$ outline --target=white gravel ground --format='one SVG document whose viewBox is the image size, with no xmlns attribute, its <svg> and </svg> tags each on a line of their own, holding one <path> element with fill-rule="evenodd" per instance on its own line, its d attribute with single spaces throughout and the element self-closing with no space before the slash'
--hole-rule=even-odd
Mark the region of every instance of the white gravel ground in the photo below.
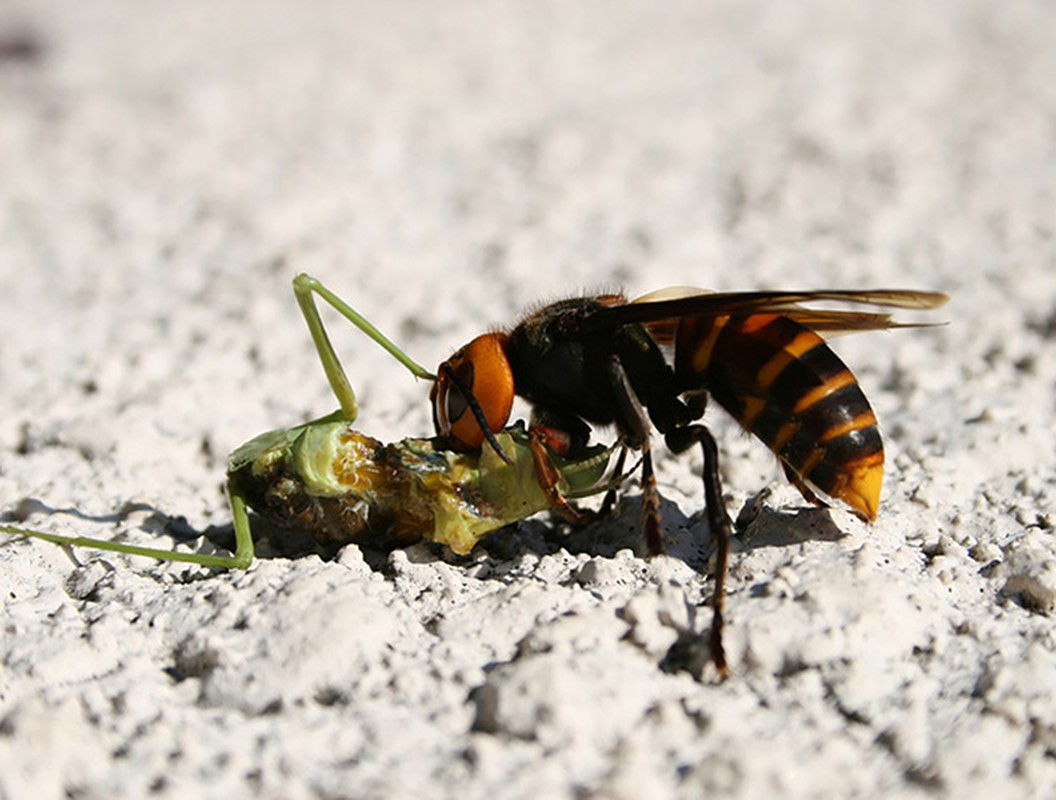
<svg viewBox="0 0 1056 800">
<path fill-rule="evenodd" d="M 729 596 L 731 679 L 660 669 L 681 631 L 705 631 L 707 525 L 700 521 L 699 456 L 659 459 L 671 556 L 635 557 L 638 489 L 632 487 L 615 520 L 570 537 L 545 517 L 514 527 L 464 561 L 421 545 L 386 555 L 350 546 L 336 559 L 263 557 L 246 573 L 226 573 L 1 537 L 0 797 L 363 797 L 1050 797 L 1056 795 L 1056 540 L 1053 533 L 1056 336 L 1056 8 L 1049 2 L 532 2 L 397 3 L 8 0 L 0 11 L 0 515 L 40 528 L 158 545 L 228 530 L 222 482 L 226 452 L 258 432 L 315 417 L 334 406 L 288 286 L 297 271 L 319 275 L 429 366 L 476 333 L 543 299 L 622 283 L 632 294 L 683 283 L 722 289 L 904 286 L 948 291 L 947 328 L 861 335 L 835 342 L 873 400 L 886 434 L 889 468 L 879 520 L 866 526 L 847 513 L 806 508 L 765 449 L 715 413 L 730 513 L 740 519 Z M 335 338 L 361 395 L 361 428 L 385 440 L 431 431 L 426 388 L 356 332 L 336 324 Z"/>
</svg>

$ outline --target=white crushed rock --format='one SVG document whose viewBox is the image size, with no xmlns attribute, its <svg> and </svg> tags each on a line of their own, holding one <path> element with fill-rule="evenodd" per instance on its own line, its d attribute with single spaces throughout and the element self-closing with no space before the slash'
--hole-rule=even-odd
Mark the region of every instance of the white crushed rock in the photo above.
<svg viewBox="0 0 1056 800">
<path fill-rule="evenodd" d="M 422 545 L 385 554 L 350 545 L 336 559 L 263 557 L 241 574 L 3 538 L 0 543 L 0 797 L 425 797 L 1047 797 L 1056 795 L 1055 536 L 1056 222 L 1056 14 L 1047 2 L 809 2 L 350 3 L 13 0 L 0 7 L 0 514 L 42 529 L 156 545 L 214 549 L 229 520 L 221 490 L 225 454 L 260 431 L 317 417 L 334 406 L 288 286 L 297 271 L 315 273 L 429 366 L 485 328 L 562 293 L 624 284 L 632 294 L 684 283 L 725 289 L 905 286 L 949 291 L 948 327 L 837 339 L 872 400 L 885 431 L 889 464 L 879 520 L 867 526 L 844 511 L 806 508 L 763 448 L 713 412 L 731 515 L 740 522 L 730 566 L 727 643 L 733 675 L 717 683 L 695 636 L 708 628 L 707 525 L 701 520 L 700 455 L 658 456 L 669 555 L 647 561 L 634 555 L 639 511 L 633 487 L 612 520 L 567 536 L 546 517 L 516 525 L 461 561 Z M 430 432 L 427 389 L 356 332 L 332 325 L 360 397 L 362 429 L 387 441 Z"/>
</svg>

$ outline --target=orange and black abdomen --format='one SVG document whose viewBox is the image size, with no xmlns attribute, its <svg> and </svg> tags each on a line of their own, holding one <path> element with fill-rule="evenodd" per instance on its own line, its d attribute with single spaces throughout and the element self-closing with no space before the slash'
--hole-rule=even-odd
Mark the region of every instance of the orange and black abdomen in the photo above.
<svg viewBox="0 0 1056 800">
<path fill-rule="evenodd" d="M 798 476 L 832 497 L 842 500 L 869 519 L 875 518 L 882 479 L 883 445 L 874 414 L 852 373 L 819 335 L 787 317 L 774 314 L 754 314 L 749 316 L 685 318 L 679 322 L 675 354 L 676 372 L 683 388 L 703 388 L 747 429 L 757 436 Z"/>
</svg>

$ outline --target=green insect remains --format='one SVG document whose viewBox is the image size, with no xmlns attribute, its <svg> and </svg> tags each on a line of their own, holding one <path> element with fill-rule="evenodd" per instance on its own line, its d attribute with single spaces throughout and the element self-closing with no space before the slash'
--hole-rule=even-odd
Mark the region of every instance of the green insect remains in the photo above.
<svg viewBox="0 0 1056 800">
<path fill-rule="evenodd" d="M 445 448 L 438 438 L 407 438 L 388 445 L 352 428 L 359 412 L 354 391 L 326 333 L 312 294 L 319 294 L 420 378 L 433 377 L 349 306 L 308 275 L 298 275 L 293 286 L 326 373 L 341 408 L 329 415 L 292 428 L 265 432 L 236 449 L 228 459 L 227 484 L 236 542 L 233 555 L 218 555 L 144 547 L 87 537 L 69 536 L 0 523 L 0 532 L 40 539 L 65 546 L 82 547 L 208 566 L 245 569 L 255 557 L 247 506 L 279 528 L 309 532 L 320 544 L 370 543 L 404 545 L 424 540 L 446 545 L 456 554 L 466 554 L 489 533 L 551 507 L 538 479 L 524 424 L 512 424 L 495 435 L 502 451 L 456 452 Z M 612 468 L 621 447 L 595 445 L 570 458 L 555 457 L 562 496 L 572 499 L 613 490 L 623 479 Z"/>
</svg>

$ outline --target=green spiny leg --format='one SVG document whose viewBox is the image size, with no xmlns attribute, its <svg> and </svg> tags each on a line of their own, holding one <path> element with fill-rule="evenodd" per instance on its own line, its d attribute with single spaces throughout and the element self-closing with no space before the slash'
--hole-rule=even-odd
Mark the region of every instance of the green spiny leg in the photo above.
<svg viewBox="0 0 1056 800">
<path fill-rule="evenodd" d="M 353 388 L 327 334 L 312 294 L 317 294 L 402 364 L 417 378 L 435 381 L 436 377 L 412 359 L 365 318 L 315 278 L 301 272 L 293 279 L 294 292 L 311 334 L 328 380 L 345 416 L 351 422 L 356 419 L 358 408 Z"/>
<path fill-rule="evenodd" d="M 0 524 L 0 532 L 43 540 L 67 547 L 81 547 L 153 558 L 164 561 L 182 562 L 233 569 L 247 569 L 254 557 L 254 550 L 246 507 L 244 498 L 229 484 L 228 489 L 236 539 L 236 549 L 233 555 L 225 556 L 191 553 L 125 544 L 91 537 L 67 536 Z"/>
<path fill-rule="evenodd" d="M 351 423 L 359 413 L 354 391 L 327 335 L 312 294 L 317 293 L 334 308 L 409 369 L 415 377 L 435 381 L 435 376 L 417 363 L 349 305 L 311 276 L 300 274 L 293 280 L 295 296 L 301 308 L 329 382 L 339 402 L 343 416 Z M 235 569 L 246 569 L 255 557 L 245 498 L 229 483 L 228 488 L 236 541 L 236 552 L 230 556 L 206 555 L 130 545 L 90 537 L 68 536 L 0 524 L 0 532 L 43 540 L 67 547 L 82 547 L 164 560 Z"/>
</svg>

